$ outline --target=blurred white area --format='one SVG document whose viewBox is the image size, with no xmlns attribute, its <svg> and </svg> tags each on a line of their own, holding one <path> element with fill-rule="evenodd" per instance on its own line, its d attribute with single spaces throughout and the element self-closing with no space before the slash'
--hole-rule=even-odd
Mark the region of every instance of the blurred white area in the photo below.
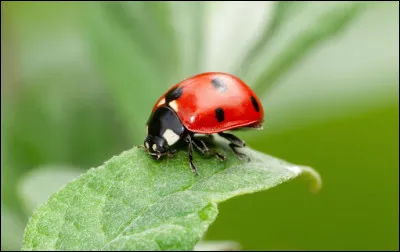
<svg viewBox="0 0 400 252">
<path fill-rule="evenodd" d="M 46 165 L 33 170 L 27 174 L 19 181 L 19 185 L 18 187 L 20 196 L 23 200 L 24 206 L 27 212 L 32 212 L 38 207 L 45 202 L 55 192 L 56 192 L 69 182 L 70 182 L 78 178 L 84 171 L 71 166 L 59 165 Z"/>
<path fill-rule="evenodd" d="M 9 251 L 16 250 L 20 250 L 22 244 L 22 240 L 21 238 L 23 234 L 25 226 L 25 223 L 9 209 L 2 204 L 1 209 L 1 235 L 2 249 L 11 250 Z"/>
<path fill-rule="evenodd" d="M 194 251 L 237 251 L 241 249 L 241 247 L 239 243 L 232 241 L 201 241 L 195 246 Z"/>
<path fill-rule="evenodd" d="M 376 4 L 367 10 L 340 36 L 329 41 L 315 50 L 283 78 L 277 84 L 263 99 L 269 121 L 267 121 L 268 134 L 273 134 L 319 122 L 345 116 L 350 116 L 364 112 L 370 109 L 391 105 L 398 102 L 399 82 L 399 10 L 386 4 Z"/>
<path fill-rule="evenodd" d="M 205 15 L 204 48 L 204 59 L 201 66 L 200 72 L 213 71 L 219 71 L 233 73 L 234 68 L 253 44 L 254 41 L 258 39 L 264 26 L 267 25 L 270 20 L 275 1 L 254 2 L 240 1 L 236 2 L 208 2 Z"/>
</svg>

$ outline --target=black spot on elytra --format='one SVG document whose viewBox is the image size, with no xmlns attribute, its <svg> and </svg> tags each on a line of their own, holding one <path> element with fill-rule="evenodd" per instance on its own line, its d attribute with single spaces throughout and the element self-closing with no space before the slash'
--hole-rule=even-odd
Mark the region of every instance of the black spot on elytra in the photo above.
<svg viewBox="0 0 400 252">
<path fill-rule="evenodd" d="M 179 86 L 177 87 L 176 87 L 172 89 L 167 93 L 165 97 L 166 103 L 167 104 L 172 101 L 175 100 L 177 100 L 180 96 L 181 98 L 181 96 L 183 92 L 183 87 Z"/>
<path fill-rule="evenodd" d="M 256 111 L 259 112 L 259 105 L 255 98 L 252 96 L 250 98 L 253 106 Z"/>
<path fill-rule="evenodd" d="M 222 93 L 226 92 L 227 88 L 227 87 L 223 80 L 219 78 L 214 78 L 211 82 L 211 83 L 214 87 L 215 88 L 220 92 Z"/>
<path fill-rule="evenodd" d="M 218 108 L 214 111 L 216 112 L 216 117 L 219 123 L 220 122 L 224 121 L 224 112 L 222 108 Z"/>
</svg>

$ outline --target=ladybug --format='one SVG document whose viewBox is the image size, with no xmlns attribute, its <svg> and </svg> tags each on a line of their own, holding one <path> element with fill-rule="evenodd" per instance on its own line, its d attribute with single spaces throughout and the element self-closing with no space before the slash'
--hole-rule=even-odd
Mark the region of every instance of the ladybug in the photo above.
<svg viewBox="0 0 400 252">
<path fill-rule="evenodd" d="M 262 129 L 264 112 L 260 101 L 253 91 L 240 79 L 230 74 L 219 72 L 207 72 L 196 75 L 184 80 L 173 86 L 158 99 L 146 124 L 147 136 L 144 141 L 144 147 L 153 158 L 158 160 L 162 156 L 166 155 L 171 156 L 176 152 L 178 146 L 183 143 L 188 145 L 189 164 L 193 172 L 198 175 L 197 170 L 193 163 L 192 152 L 194 147 L 203 154 L 214 155 L 221 160 L 226 160 L 224 156 L 212 149 L 208 148 L 204 141 L 198 138 L 198 135 L 208 135 L 217 134 L 230 142 L 229 146 L 239 159 L 249 158 L 244 154 L 239 152 L 235 148 L 245 147 L 245 142 L 232 134 L 224 132 L 230 130 L 236 130 L 246 128 Z"/>
</svg>

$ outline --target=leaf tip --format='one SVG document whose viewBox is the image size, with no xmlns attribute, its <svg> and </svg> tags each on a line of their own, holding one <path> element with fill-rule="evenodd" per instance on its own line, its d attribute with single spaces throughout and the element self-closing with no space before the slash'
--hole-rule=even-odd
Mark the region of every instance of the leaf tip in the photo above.
<svg viewBox="0 0 400 252">
<path fill-rule="evenodd" d="M 298 166 L 300 165 L 292 166 L 294 165 L 286 167 L 294 173 L 296 177 L 299 176 L 304 175 L 308 177 L 308 179 L 312 180 L 310 183 L 310 190 L 311 192 L 316 194 L 317 193 L 321 190 L 322 186 L 322 179 L 320 175 L 317 171 L 312 168 L 308 166 Z"/>
<path fill-rule="evenodd" d="M 322 179 L 319 173 L 314 169 L 310 167 L 306 166 L 302 166 L 302 167 L 298 169 L 301 169 L 301 173 L 305 174 L 308 178 L 312 180 L 311 184 L 310 185 L 310 191 L 315 194 L 319 192 L 321 190 L 322 186 Z"/>
</svg>

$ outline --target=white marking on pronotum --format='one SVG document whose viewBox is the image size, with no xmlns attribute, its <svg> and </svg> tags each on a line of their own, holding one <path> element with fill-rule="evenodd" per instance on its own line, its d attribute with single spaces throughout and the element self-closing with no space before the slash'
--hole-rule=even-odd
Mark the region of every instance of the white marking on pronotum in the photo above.
<svg viewBox="0 0 400 252">
<path fill-rule="evenodd" d="M 149 149 L 149 145 L 146 141 L 145 143 L 145 147 L 148 149 Z"/>
<path fill-rule="evenodd" d="M 157 148 L 156 144 L 154 144 L 153 143 L 152 148 L 155 152 L 157 149 Z"/>
<path fill-rule="evenodd" d="M 171 130 L 172 129 L 168 129 L 164 132 L 163 137 L 167 142 L 169 146 L 173 145 L 175 143 L 179 140 L 179 135 L 178 135 Z"/>
<path fill-rule="evenodd" d="M 287 170 L 288 169 L 294 173 L 295 173 L 296 176 L 300 174 L 302 171 L 300 167 L 296 166 L 287 166 Z"/>
<path fill-rule="evenodd" d="M 165 102 L 165 98 L 164 98 L 161 100 L 160 101 L 157 106 L 160 106 L 164 104 Z"/>
<path fill-rule="evenodd" d="M 173 101 L 169 103 L 169 106 L 176 112 L 178 112 L 178 103 L 177 105 L 176 101 Z"/>
</svg>

